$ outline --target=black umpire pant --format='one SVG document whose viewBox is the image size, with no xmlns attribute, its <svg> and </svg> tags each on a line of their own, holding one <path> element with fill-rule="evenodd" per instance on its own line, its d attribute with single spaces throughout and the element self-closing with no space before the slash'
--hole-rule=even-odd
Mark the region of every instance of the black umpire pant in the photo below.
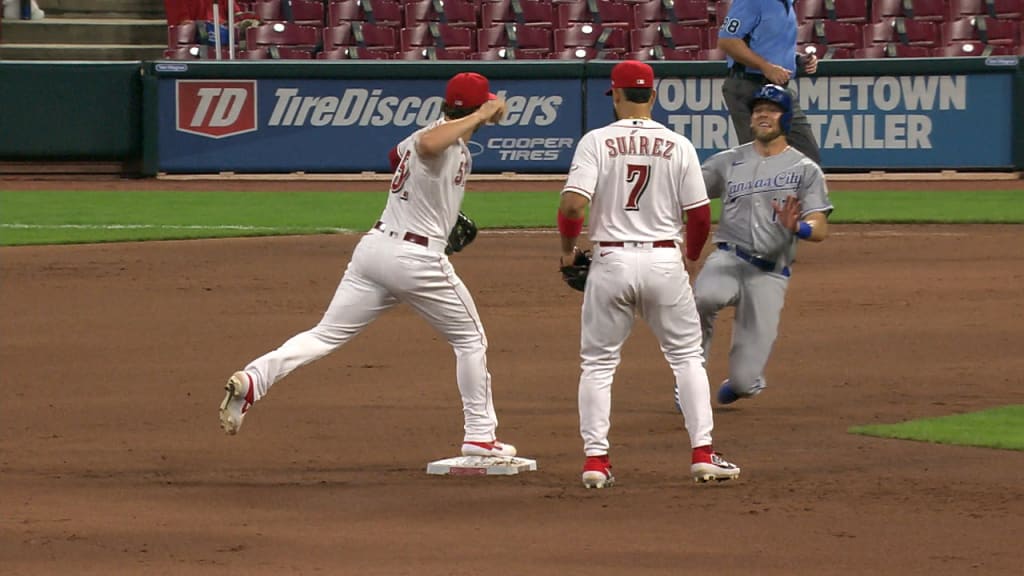
<svg viewBox="0 0 1024 576">
<path fill-rule="evenodd" d="M 766 82 L 764 76 L 732 72 L 723 85 L 722 92 L 740 143 L 744 144 L 753 141 L 751 126 L 752 104 L 753 96 Z M 791 82 L 786 88 L 792 98 L 792 117 L 791 128 L 787 138 L 789 144 L 820 165 L 820 152 L 806 116 L 801 108 Z"/>
</svg>

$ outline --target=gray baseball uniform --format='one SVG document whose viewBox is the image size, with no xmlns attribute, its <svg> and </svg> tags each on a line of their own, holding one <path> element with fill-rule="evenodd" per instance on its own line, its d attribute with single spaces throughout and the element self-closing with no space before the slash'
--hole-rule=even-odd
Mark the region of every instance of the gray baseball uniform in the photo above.
<svg viewBox="0 0 1024 576">
<path fill-rule="evenodd" d="M 747 396 L 757 394 L 765 385 L 763 372 L 777 335 L 780 316 L 796 251 L 797 239 L 793 232 L 778 224 L 772 200 L 782 203 L 787 196 L 795 196 L 801 203 L 801 217 L 813 212 L 830 213 L 833 208 L 828 196 L 824 175 L 817 164 L 791 146 L 776 156 L 763 157 L 748 143 L 712 156 L 701 166 L 710 197 L 722 199 L 722 213 L 713 239 L 718 249 L 709 255 L 696 281 L 695 287 L 697 307 L 701 318 L 705 359 L 709 354 L 715 319 L 719 311 L 726 306 L 736 306 L 732 345 L 729 358 L 729 385 L 736 393 Z"/>
</svg>

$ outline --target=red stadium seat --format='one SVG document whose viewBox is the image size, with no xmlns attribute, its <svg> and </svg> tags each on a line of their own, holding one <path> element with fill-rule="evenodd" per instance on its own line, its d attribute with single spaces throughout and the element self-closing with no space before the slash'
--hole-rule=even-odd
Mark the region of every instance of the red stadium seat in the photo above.
<svg viewBox="0 0 1024 576">
<path fill-rule="evenodd" d="M 323 50 L 330 50 L 339 47 L 355 46 L 356 42 L 353 33 L 353 22 L 341 22 L 336 25 L 328 27 L 323 30 Z"/>
<path fill-rule="evenodd" d="M 935 57 L 986 57 L 994 55 L 1013 55 L 1013 47 L 1002 45 L 989 45 L 979 42 L 956 42 L 940 47 L 934 48 L 931 55 Z"/>
<path fill-rule="evenodd" d="M 901 44 L 914 45 L 920 45 L 932 47 L 941 44 L 940 37 L 940 25 L 934 22 L 913 20 L 905 18 L 898 18 L 894 20 L 896 37 Z"/>
<path fill-rule="evenodd" d="M 987 44 L 1008 45 L 1017 45 L 1020 34 L 1020 24 L 1012 20 L 1004 20 L 983 16 L 979 16 L 975 18 L 975 26 L 979 39 Z"/>
<path fill-rule="evenodd" d="M 167 32 L 168 36 L 168 47 L 172 48 L 183 45 L 191 45 L 199 43 L 198 32 L 195 22 L 189 22 L 182 24 L 168 26 Z"/>
<path fill-rule="evenodd" d="M 537 51 L 531 52 L 502 47 L 494 47 L 471 54 L 471 59 L 488 61 L 501 60 L 543 59 L 547 57 L 548 52 L 541 52 Z"/>
<path fill-rule="evenodd" d="M 885 58 L 887 45 L 881 44 L 876 44 L 853 50 L 853 58 L 860 59 L 876 59 Z"/>
<path fill-rule="evenodd" d="M 816 41 L 815 32 L 815 22 L 806 22 L 804 23 L 798 24 L 797 31 L 797 44 L 806 43 L 810 43 Z"/>
<path fill-rule="evenodd" d="M 410 28 L 419 22 L 437 22 L 451 26 L 472 27 L 477 27 L 477 12 L 474 4 L 465 0 L 417 0 L 404 2 L 405 26 Z"/>
<path fill-rule="evenodd" d="M 343 21 L 362 21 L 372 24 L 378 25 L 400 27 L 403 23 L 403 13 L 401 4 L 393 0 L 333 0 L 329 5 L 327 21 L 327 25 L 333 25 Z"/>
<path fill-rule="evenodd" d="M 704 28 L 677 24 L 663 23 L 643 27 L 639 29 L 635 29 L 630 32 L 630 44 L 633 50 L 639 50 L 643 48 L 657 45 L 677 49 L 688 49 L 697 50 L 706 47 L 706 33 Z"/>
<path fill-rule="evenodd" d="M 419 22 L 402 29 L 400 33 L 400 50 L 404 52 L 416 47 L 434 47 L 451 50 L 474 51 L 476 47 L 476 31 L 465 27 L 459 27 L 433 22 Z"/>
<path fill-rule="evenodd" d="M 964 17 L 951 22 L 947 22 L 942 25 L 942 42 L 938 45 L 947 45 L 953 42 L 979 40 L 980 38 L 976 29 L 974 17 Z"/>
<path fill-rule="evenodd" d="M 374 50 L 385 50 L 391 52 L 395 52 L 399 50 L 399 45 L 398 30 L 395 28 L 357 22 L 352 24 L 353 36 L 358 46 Z"/>
<path fill-rule="evenodd" d="M 323 27 L 325 22 L 324 3 L 304 0 L 292 0 L 291 6 L 293 19 L 292 23 L 301 25 Z M 286 21 L 281 5 L 281 0 L 261 0 L 253 4 L 253 11 L 258 19 L 263 23 L 280 22 Z"/>
<path fill-rule="evenodd" d="M 884 19 L 904 16 L 904 4 L 909 3 L 908 0 L 873 0 L 871 3 L 871 21 L 875 23 L 881 22 Z"/>
<path fill-rule="evenodd" d="M 731 5 L 731 0 L 714 0 L 712 11 L 715 19 L 714 22 L 717 25 L 721 25 L 726 17 Z"/>
<path fill-rule="evenodd" d="M 987 5 L 987 15 L 994 18 L 1003 19 L 1015 19 L 1020 20 L 1024 19 L 1024 0 L 990 0 Z"/>
<path fill-rule="evenodd" d="M 967 16 L 982 15 L 986 13 L 986 0 L 949 0 L 945 2 L 947 7 L 946 20 L 951 21 L 955 21 Z"/>
<path fill-rule="evenodd" d="M 517 54 L 522 51 L 548 53 L 552 48 L 552 34 L 547 28 L 519 26 L 515 24 L 508 23 L 504 25 L 498 25 L 482 29 L 477 32 L 477 44 L 480 51 L 492 48 L 510 47 L 517 50 Z"/>
<path fill-rule="evenodd" d="M 555 20 L 555 11 L 551 2 L 544 0 L 520 0 L 516 2 L 509 0 L 491 0 L 480 3 L 480 22 L 481 28 L 489 28 L 496 24 L 515 23 L 521 26 L 544 26 L 550 28 L 554 26 Z"/>
<path fill-rule="evenodd" d="M 867 8 L 867 3 L 863 0 L 833 0 L 825 3 L 827 17 L 832 20 L 864 24 L 870 19 Z"/>
<path fill-rule="evenodd" d="M 252 49 L 258 46 L 285 46 L 300 47 L 314 50 L 320 42 L 321 28 L 289 23 L 276 22 L 271 24 L 266 24 L 246 29 L 247 48 Z"/>
<path fill-rule="evenodd" d="M 903 17 L 913 20 L 936 22 L 944 22 L 947 18 L 947 10 L 945 6 L 945 0 L 904 0 Z"/>
<path fill-rule="evenodd" d="M 605 27 L 619 27 L 628 28 L 634 24 L 634 14 L 633 7 L 627 4 L 608 0 L 596 0 L 586 1 L 564 2 L 555 4 L 555 27 L 560 28 L 566 28 L 575 23 L 588 23 Z M 592 12 L 592 4 L 597 10 Z"/>
<path fill-rule="evenodd" d="M 278 60 L 304 60 L 313 58 L 314 49 L 304 49 L 285 46 L 270 46 L 262 49 L 268 53 L 267 58 Z"/>
<path fill-rule="evenodd" d="M 600 52 L 625 52 L 628 47 L 628 38 L 623 28 L 604 28 L 598 25 L 584 24 L 577 23 L 561 29 L 554 30 L 553 35 L 554 50 L 577 47 L 591 47 Z"/>
<path fill-rule="evenodd" d="M 832 46 L 854 49 L 863 46 L 863 33 L 861 29 L 857 24 L 845 22 L 840 22 L 828 20 L 814 21 L 815 37 L 818 42 Z"/>
<path fill-rule="evenodd" d="M 846 59 L 852 57 L 852 49 L 843 47 L 838 47 L 833 45 L 815 44 L 798 45 L 798 51 L 807 54 L 814 54 L 819 60 L 832 59 Z"/>
<path fill-rule="evenodd" d="M 877 23 L 864 25 L 864 46 L 868 47 L 874 44 L 885 44 L 899 41 L 896 31 L 896 18 L 889 18 Z"/>
<path fill-rule="evenodd" d="M 613 60 L 620 59 L 621 54 L 608 52 L 603 52 L 593 48 L 583 47 L 573 47 L 554 51 L 550 54 L 549 58 L 557 60 L 592 60 L 596 59 Z"/>
<path fill-rule="evenodd" d="M 827 17 L 824 4 L 825 0 L 796 0 L 794 4 L 798 24 L 809 20 L 822 20 Z"/>
<path fill-rule="evenodd" d="M 669 0 L 648 0 L 650 1 L 637 3 L 634 8 L 634 27 L 641 27 L 653 23 L 667 22 L 693 26 L 711 26 L 708 2 L 701 0 L 677 0 L 673 2 Z"/>
<path fill-rule="evenodd" d="M 371 50 L 364 48 L 352 46 L 338 47 L 329 50 L 325 50 L 317 54 L 317 59 L 334 60 L 363 59 L 374 60 L 391 59 L 393 53 L 381 50 Z"/>
<path fill-rule="evenodd" d="M 429 60 L 433 61 L 440 60 L 467 60 L 473 52 L 465 51 L 452 51 L 441 49 L 434 47 L 419 47 L 397 53 L 394 59 L 399 60 Z"/>
<path fill-rule="evenodd" d="M 625 54 L 625 58 L 639 60 L 687 61 L 698 60 L 698 50 L 688 49 L 674 49 L 656 45 Z"/>
</svg>

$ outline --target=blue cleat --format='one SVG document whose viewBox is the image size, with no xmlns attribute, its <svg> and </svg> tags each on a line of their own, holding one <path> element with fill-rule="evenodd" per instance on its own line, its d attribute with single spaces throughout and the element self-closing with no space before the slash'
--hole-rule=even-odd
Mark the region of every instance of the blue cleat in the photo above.
<svg viewBox="0 0 1024 576">
<path fill-rule="evenodd" d="M 722 383 L 718 391 L 717 398 L 718 403 L 722 405 L 727 405 L 735 402 L 741 398 L 729 385 L 728 378 L 722 382 Z"/>
</svg>

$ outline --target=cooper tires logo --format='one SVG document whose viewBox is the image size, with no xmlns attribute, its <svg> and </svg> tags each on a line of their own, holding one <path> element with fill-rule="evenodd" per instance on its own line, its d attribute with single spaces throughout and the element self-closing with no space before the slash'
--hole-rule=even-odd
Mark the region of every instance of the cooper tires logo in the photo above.
<svg viewBox="0 0 1024 576">
<path fill-rule="evenodd" d="M 257 100 L 256 81 L 252 80 L 236 81 L 176 80 L 176 130 L 215 139 L 219 139 L 255 131 L 257 130 Z"/>
</svg>

